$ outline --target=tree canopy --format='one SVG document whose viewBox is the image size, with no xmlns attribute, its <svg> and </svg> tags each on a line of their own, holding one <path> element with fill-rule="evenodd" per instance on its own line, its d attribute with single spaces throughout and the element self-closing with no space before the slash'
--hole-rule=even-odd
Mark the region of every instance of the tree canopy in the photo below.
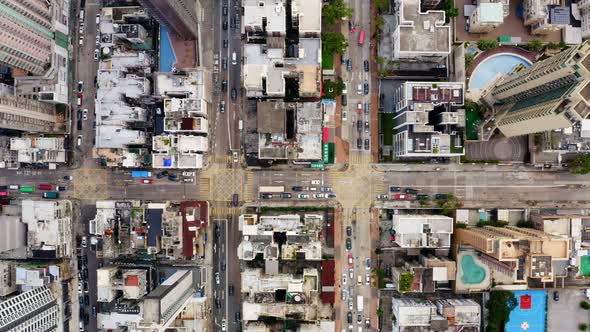
<svg viewBox="0 0 590 332">
<path fill-rule="evenodd" d="M 325 56 L 327 55 L 332 57 L 335 53 L 339 54 L 343 54 L 348 46 L 348 42 L 342 33 L 327 32 L 322 34 L 322 55 Z"/>
<path fill-rule="evenodd" d="M 570 172 L 574 173 L 575 174 L 586 174 L 590 172 L 590 154 L 579 154 L 571 161 L 570 168 Z"/>
<path fill-rule="evenodd" d="M 488 325 L 485 332 L 501 332 L 505 330 L 505 326 L 509 321 L 510 312 L 517 306 L 517 299 L 511 291 L 499 290 L 490 292 L 490 296 L 486 306 L 488 310 Z"/>
<path fill-rule="evenodd" d="M 343 0 L 331 0 L 328 5 L 323 6 L 322 13 L 322 20 L 328 24 L 333 24 L 337 22 L 343 18 L 351 18 L 353 13 L 352 9 L 345 5 Z"/>
</svg>

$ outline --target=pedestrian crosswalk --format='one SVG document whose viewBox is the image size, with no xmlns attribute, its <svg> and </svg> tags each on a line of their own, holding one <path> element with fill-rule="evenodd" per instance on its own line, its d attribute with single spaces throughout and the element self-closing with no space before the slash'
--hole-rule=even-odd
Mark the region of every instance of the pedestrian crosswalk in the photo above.
<svg viewBox="0 0 590 332">
<path fill-rule="evenodd" d="M 220 217 L 224 217 L 230 215 L 239 215 L 240 213 L 240 208 L 238 207 L 224 206 L 213 206 L 210 210 L 210 214 L 211 216 L 219 218 Z"/>
<path fill-rule="evenodd" d="M 367 165 L 371 163 L 371 156 L 370 154 L 359 151 L 352 151 L 350 154 L 349 159 L 349 163 L 352 165 Z"/>
<path fill-rule="evenodd" d="M 208 178 L 199 178 L 199 199 L 202 200 L 208 200 L 210 196 L 211 189 L 210 188 L 210 179 Z"/>
<path fill-rule="evenodd" d="M 246 201 L 250 201 L 254 200 L 255 185 L 254 182 L 254 174 L 249 172 L 250 173 L 246 173 L 246 181 L 245 185 L 243 189 L 244 190 L 243 195 L 244 195 L 243 200 Z"/>
</svg>

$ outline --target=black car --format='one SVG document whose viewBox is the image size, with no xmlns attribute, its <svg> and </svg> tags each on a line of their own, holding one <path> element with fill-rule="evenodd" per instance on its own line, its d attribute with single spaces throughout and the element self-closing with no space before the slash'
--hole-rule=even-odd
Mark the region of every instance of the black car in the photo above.
<svg viewBox="0 0 590 332">
<path fill-rule="evenodd" d="M 86 269 L 83 269 L 83 278 L 84 280 L 88 279 L 88 269 L 84 268 Z"/>
<path fill-rule="evenodd" d="M 425 200 L 429 199 L 429 195 L 427 194 L 419 194 L 416 196 L 418 200 Z"/>
<path fill-rule="evenodd" d="M 559 301 L 559 295 L 558 291 L 554 291 L 553 293 L 553 297 L 554 301 Z"/>
<path fill-rule="evenodd" d="M 237 90 L 236 88 L 232 88 L 231 93 L 231 98 L 234 102 L 237 98 Z"/>
<path fill-rule="evenodd" d="M 351 59 L 348 59 L 346 65 L 347 65 L 347 69 L 348 71 L 352 71 L 352 63 Z"/>
<path fill-rule="evenodd" d="M 368 83 L 364 83 L 363 86 L 363 90 L 365 95 L 368 95 L 369 93 L 369 85 Z"/>
<path fill-rule="evenodd" d="M 401 187 L 391 186 L 390 187 L 390 192 L 399 192 L 401 191 Z"/>
<path fill-rule="evenodd" d="M 364 70 L 365 72 L 369 72 L 370 68 L 369 70 L 369 62 L 370 61 L 366 60 L 364 62 Z"/>
<path fill-rule="evenodd" d="M 222 68 L 223 70 L 227 70 L 227 59 L 225 56 L 222 60 Z"/>
<path fill-rule="evenodd" d="M 167 176 L 168 176 L 168 171 L 163 171 L 158 173 L 157 172 L 156 177 L 159 179 L 163 178 Z"/>
<path fill-rule="evenodd" d="M 224 80 L 222 82 L 222 90 L 223 92 L 227 91 L 227 82 L 228 81 Z"/>
<path fill-rule="evenodd" d="M 368 102 L 367 101 L 364 105 L 364 112 L 365 114 L 369 114 L 370 108 L 370 103 Z"/>
<path fill-rule="evenodd" d="M 448 197 L 448 195 L 446 194 L 436 194 L 435 197 L 435 199 L 447 199 Z"/>
<path fill-rule="evenodd" d="M 234 195 L 233 193 L 232 200 L 232 204 L 235 208 L 236 207 L 239 205 L 239 197 L 237 193 L 235 193 Z"/>
<path fill-rule="evenodd" d="M 82 119 L 82 110 L 78 109 L 80 110 L 77 110 L 77 119 L 80 120 Z"/>
<path fill-rule="evenodd" d="M 239 311 L 236 311 L 235 316 L 235 320 L 236 322 L 240 322 L 241 318 L 241 315 Z"/>
<path fill-rule="evenodd" d="M 219 299 L 215 299 L 215 305 L 217 309 L 221 308 L 221 301 Z"/>
<path fill-rule="evenodd" d="M 221 271 L 225 271 L 226 269 L 226 265 L 225 261 L 222 261 L 221 264 Z"/>
<path fill-rule="evenodd" d="M 172 181 L 176 182 L 181 180 L 179 179 L 177 174 L 173 173 L 172 173 L 168 175 L 168 180 L 170 181 Z"/>
<path fill-rule="evenodd" d="M 294 191 L 303 191 L 303 187 L 301 186 L 293 186 L 292 189 Z"/>
<path fill-rule="evenodd" d="M 342 103 L 342 106 L 347 106 L 347 95 L 342 95 L 341 99 Z"/>
<path fill-rule="evenodd" d="M 272 199 L 273 197 L 273 195 L 272 194 L 264 193 L 262 195 L 261 193 L 261 198 L 264 199 Z"/>
<path fill-rule="evenodd" d="M 228 25 L 227 21 L 223 21 L 223 22 L 222 26 L 223 30 L 227 30 L 228 29 Z"/>
<path fill-rule="evenodd" d="M 364 144 L 364 148 L 365 150 L 369 150 L 370 148 L 370 141 L 367 137 L 367 139 L 365 139 Z"/>
<path fill-rule="evenodd" d="M 347 236 L 352 236 L 352 228 L 351 226 L 347 226 L 346 231 Z"/>
<path fill-rule="evenodd" d="M 82 120 L 78 119 L 77 122 L 77 130 L 80 131 L 82 130 L 82 126 L 83 124 Z"/>
<path fill-rule="evenodd" d="M 281 193 L 280 196 L 282 198 L 292 198 L 292 194 L 290 193 Z"/>
<path fill-rule="evenodd" d="M 358 324 L 362 324 L 362 315 L 360 314 L 357 315 L 357 320 Z"/>
<path fill-rule="evenodd" d="M 97 316 L 96 306 L 92 306 L 92 316 L 95 317 Z"/>
<path fill-rule="evenodd" d="M 233 296 L 234 291 L 234 287 L 233 285 L 229 285 L 228 290 L 229 296 Z"/>
<path fill-rule="evenodd" d="M 89 297 L 90 296 L 86 295 L 84 297 L 84 303 L 85 305 L 89 305 Z"/>
<path fill-rule="evenodd" d="M 226 38 L 223 42 L 223 48 L 228 48 L 228 41 Z"/>
<path fill-rule="evenodd" d="M 363 139 L 359 138 L 357 140 L 357 148 L 360 149 L 362 148 L 362 140 Z"/>
<path fill-rule="evenodd" d="M 226 112 L 225 111 L 225 101 L 220 101 L 219 111 L 222 113 Z"/>
<path fill-rule="evenodd" d="M 411 188 L 407 188 L 403 191 L 407 194 L 411 194 L 415 195 L 418 194 L 418 190 Z"/>
<path fill-rule="evenodd" d="M 353 319 L 353 315 L 352 312 L 348 312 L 347 316 L 347 320 L 349 324 L 352 324 Z"/>
<path fill-rule="evenodd" d="M 346 241 L 346 248 L 347 250 L 351 250 L 352 248 L 352 242 L 350 238 L 347 238 Z"/>
<path fill-rule="evenodd" d="M 220 234 L 220 229 L 219 224 L 215 224 L 215 234 L 216 238 L 220 238 L 221 232 Z"/>
<path fill-rule="evenodd" d="M 362 120 L 357 120 L 357 126 L 356 124 L 357 130 L 357 132 L 360 132 L 358 133 L 362 132 Z"/>
</svg>

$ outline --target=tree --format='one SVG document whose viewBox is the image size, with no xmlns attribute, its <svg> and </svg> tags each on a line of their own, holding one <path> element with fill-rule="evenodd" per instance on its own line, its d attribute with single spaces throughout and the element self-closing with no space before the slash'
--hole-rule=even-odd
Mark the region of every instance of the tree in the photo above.
<svg viewBox="0 0 590 332">
<path fill-rule="evenodd" d="M 543 43 L 541 40 L 537 39 L 532 39 L 527 43 L 527 47 L 530 51 L 534 51 L 537 52 L 542 50 L 543 48 Z"/>
<path fill-rule="evenodd" d="M 586 174 L 590 172 L 590 154 L 586 153 L 584 154 L 579 154 L 571 161 L 570 166 L 570 172 L 576 174 Z"/>
<path fill-rule="evenodd" d="M 389 12 L 390 8 L 390 1 L 388 0 L 374 0 L 375 7 L 376 7 L 378 12 L 382 13 L 385 12 Z"/>
<path fill-rule="evenodd" d="M 376 64 L 380 65 L 384 64 L 385 60 L 383 57 L 379 56 L 377 56 L 375 62 L 376 60 Z"/>
<path fill-rule="evenodd" d="M 496 40 L 490 39 L 481 39 L 477 42 L 477 46 L 480 50 L 485 51 L 491 50 L 496 48 L 500 45 L 499 44 Z"/>
<path fill-rule="evenodd" d="M 590 303 L 586 301 L 581 301 L 580 303 L 580 307 L 585 310 L 590 310 Z"/>
<path fill-rule="evenodd" d="M 376 16 L 373 21 L 373 22 L 375 26 L 376 30 L 381 31 L 384 25 L 385 25 L 385 21 L 383 17 L 381 16 Z"/>
<path fill-rule="evenodd" d="M 489 301 L 485 304 L 488 311 L 488 325 L 485 332 L 498 331 L 504 331 L 505 324 L 509 322 L 509 314 L 517 305 L 517 301 L 513 293 L 509 291 L 500 290 L 498 291 L 495 290 L 490 293 Z"/>
<path fill-rule="evenodd" d="M 414 279 L 414 274 L 411 272 L 402 272 L 399 277 L 399 281 L 398 290 L 401 292 L 406 292 L 410 290 Z"/>
<path fill-rule="evenodd" d="M 380 317 L 384 316 L 383 315 L 383 309 L 379 308 L 377 310 L 377 315 Z"/>
<path fill-rule="evenodd" d="M 582 323 L 578 325 L 579 330 L 582 331 L 586 331 L 588 329 L 588 325 L 586 323 Z"/>
<path fill-rule="evenodd" d="M 326 23 L 330 25 L 335 23 L 339 21 L 343 18 L 351 18 L 353 13 L 352 9 L 346 6 L 343 0 L 331 0 L 329 4 L 323 7 L 322 12 L 322 18 Z"/>
<path fill-rule="evenodd" d="M 450 18 L 457 17 L 459 12 L 457 8 L 454 5 L 454 4 L 453 0 L 445 0 L 442 5 L 442 9 L 445 11 L 445 15 L 447 22 Z"/>
<path fill-rule="evenodd" d="M 377 255 L 381 255 L 382 253 L 382 249 L 380 248 L 376 248 L 375 250 L 375 254 Z"/>
<path fill-rule="evenodd" d="M 465 68 L 468 70 L 472 68 L 475 56 L 473 55 L 475 54 L 468 53 L 466 54 L 465 55 Z"/>
<path fill-rule="evenodd" d="M 322 56 L 332 56 L 336 53 L 339 54 L 343 54 L 348 47 L 348 43 L 346 39 L 342 33 L 327 32 L 322 34 Z"/>
<path fill-rule="evenodd" d="M 462 204 L 458 199 L 456 196 L 451 193 L 447 193 L 445 198 L 439 199 L 436 200 L 437 207 L 441 209 L 441 213 L 445 215 L 451 215 L 453 211 L 462 206 Z"/>
</svg>

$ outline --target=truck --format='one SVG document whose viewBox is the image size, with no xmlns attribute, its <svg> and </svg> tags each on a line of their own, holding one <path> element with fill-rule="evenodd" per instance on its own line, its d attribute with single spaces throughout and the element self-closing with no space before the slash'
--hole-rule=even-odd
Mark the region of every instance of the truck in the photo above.
<svg viewBox="0 0 590 332">
<path fill-rule="evenodd" d="M 260 186 L 259 189 L 259 193 L 283 193 L 285 190 L 284 186 Z"/>
<path fill-rule="evenodd" d="M 363 296 L 359 295 L 357 297 L 357 312 L 362 312 L 363 310 L 363 303 L 364 299 Z"/>
<path fill-rule="evenodd" d="M 131 176 L 134 178 L 147 178 L 151 177 L 151 172 L 150 172 L 146 170 L 136 170 L 131 172 Z"/>
<path fill-rule="evenodd" d="M 58 199 L 59 197 L 59 193 L 57 192 L 47 192 L 43 193 L 43 198 L 46 199 Z"/>
</svg>

